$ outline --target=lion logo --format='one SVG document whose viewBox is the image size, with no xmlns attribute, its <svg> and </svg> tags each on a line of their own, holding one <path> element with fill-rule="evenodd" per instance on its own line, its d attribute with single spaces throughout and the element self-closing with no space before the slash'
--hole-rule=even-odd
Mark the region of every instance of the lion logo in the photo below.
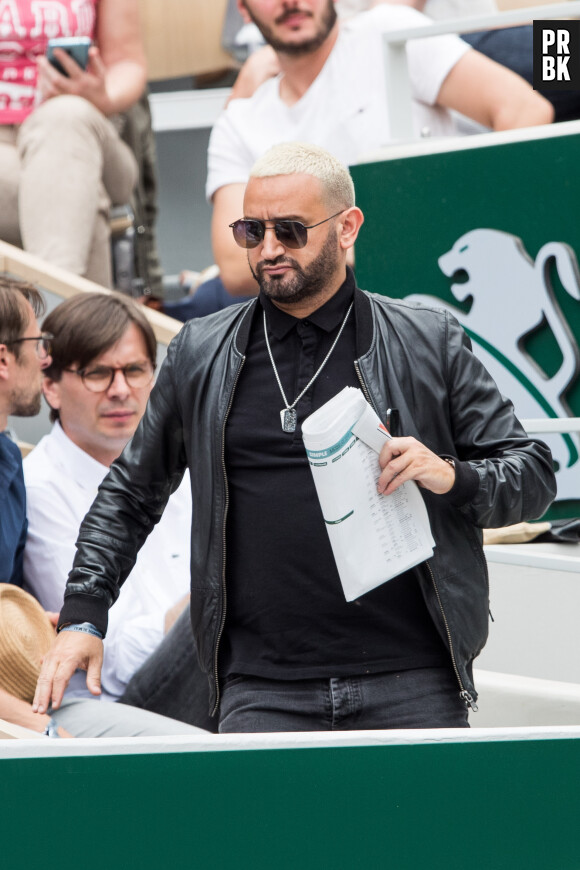
<svg viewBox="0 0 580 870">
<path fill-rule="evenodd" d="M 564 243 L 550 242 L 542 247 L 534 261 L 528 254 L 520 238 L 499 230 L 479 228 L 462 235 L 451 249 L 438 258 L 439 269 L 452 281 L 450 290 L 458 303 L 470 303 L 467 311 L 432 296 L 410 295 L 409 300 L 447 308 L 460 322 L 472 339 L 474 351 L 487 367 L 503 392 L 514 401 L 516 412 L 520 418 L 572 416 L 564 395 L 577 378 L 580 367 L 580 354 L 576 340 L 560 308 L 551 282 L 550 271 L 554 266 L 566 293 L 580 301 L 580 274 L 574 250 Z M 580 482 L 575 465 L 579 458 L 577 436 L 565 435 L 542 435 L 550 445 L 557 465 L 558 499 L 577 499 L 580 494 Z M 548 375 L 526 350 L 525 338 L 545 324 L 549 327 L 561 353 L 561 363 L 556 371 Z"/>
</svg>

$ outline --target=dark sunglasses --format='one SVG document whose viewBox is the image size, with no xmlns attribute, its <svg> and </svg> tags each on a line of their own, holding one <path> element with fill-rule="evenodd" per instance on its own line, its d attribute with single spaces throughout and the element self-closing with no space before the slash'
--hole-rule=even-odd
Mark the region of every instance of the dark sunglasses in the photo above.
<svg viewBox="0 0 580 870">
<path fill-rule="evenodd" d="M 254 219 L 240 219 L 229 225 L 232 229 L 235 242 L 242 248 L 251 249 L 259 245 L 264 239 L 266 229 L 273 229 L 277 239 L 283 246 L 292 249 L 302 248 L 307 244 L 308 230 L 316 227 L 340 215 L 346 209 L 343 209 L 329 217 L 311 226 L 305 226 L 302 222 L 295 220 L 279 220 L 274 222 L 272 226 L 267 226 L 265 221 Z"/>
</svg>

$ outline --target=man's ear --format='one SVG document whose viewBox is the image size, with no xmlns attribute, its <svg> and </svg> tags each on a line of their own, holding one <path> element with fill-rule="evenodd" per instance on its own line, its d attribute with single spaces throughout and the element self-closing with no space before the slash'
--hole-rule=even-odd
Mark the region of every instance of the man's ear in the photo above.
<svg viewBox="0 0 580 870">
<path fill-rule="evenodd" d="M 364 215 L 358 207 L 354 206 L 345 210 L 340 219 L 341 223 L 340 240 L 340 244 L 343 249 L 349 249 L 354 245 L 360 229 L 364 221 Z"/>
<path fill-rule="evenodd" d="M 47 402 L 52 409 L 59 410 L 61 405 L 61 399 L 60 382 L 49 377 L 45 376 L 43 380 L 42 390 Z"/>
<path fill-rule="evenodd" d="M 6 344 L 0 343 L 0 379 L 5 380 L 9 377 L 9 356 L 10 352 Z"/>
<path fill-rule="evenodd" d="M 248 24 L 252 22 L 252 20 L 248 12 L 245 4 L 245 0 L 236 0 L 237 8 L 245 23 Z"/>
</svg>

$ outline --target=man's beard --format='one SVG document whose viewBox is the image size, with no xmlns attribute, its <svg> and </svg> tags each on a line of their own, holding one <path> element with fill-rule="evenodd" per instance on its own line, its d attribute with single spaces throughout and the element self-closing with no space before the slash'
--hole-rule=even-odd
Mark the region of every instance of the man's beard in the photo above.
<svg viewBox="0 0 580 870">
<path fill-rule="evenodd" d="M 13 394 L 11 397 L 11 415 L 19 417 L 31 417 L 39 414 L 41 407 L 41 398 L 42 394 L 40 388 L 36 395 L 25 397 Z"/>
<path fill-rule="evenodd" d="M 250 266 L 253 276 L 257 281 L 262 292 L 274 301 L 288 303 L 296 303 L 316 297 L 327 287 L 329 281 L 335 272 L 339 256 L 337 248 L 337 230 L 331 229 L 324 244 L 316 258 L 307 267 L 301 267 L 293 258 L 282 255 L 272 260 L 262 261 L 258 263 L 255 270 Z M 279 276 L 270 276 L 263 270 L 266 264 L 270 266 L 284 263 L 294 268 L 293 274 L 286 274 Z"/>
<path fill-rule="evenodd" d="M 261 21 L 252 11 L 246 2 L 244 5 L 249 15 L 260 31 L 265 40 L 274 50 L 288 55 L 299 56 L 308 54 L 316 50 L 324 43 L 335 24 L 337 19 L 336 9 L 333 0 L 328 0 L 327 7 L 324 12 L 318 30 L 313 37 L 300 43 L 286 42 L 274 36 L 272 29 Z M 276 25 L 282 24 L 286 18 L 295 10 L 286 10 L 274 21 Z"/>
</svg>

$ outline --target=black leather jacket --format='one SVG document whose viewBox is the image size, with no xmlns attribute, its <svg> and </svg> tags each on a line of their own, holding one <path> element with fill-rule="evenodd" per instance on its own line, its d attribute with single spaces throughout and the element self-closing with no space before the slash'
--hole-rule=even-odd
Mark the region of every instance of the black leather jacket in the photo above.
<svg viewBox="0 0 580 870">
<path fill-rule="evenodd" d="M 357 341 L 356 369 L 364 392 L 383 421 L 389 408 L 398 409 L 398 434 L 416 437 L 437 454 L 456 458 L 456 483 L 444 497 L 423 490 L 436 545 L 433 557 L 418 569 L 423 593 L 432 617 L 450 652 L 460 691 L 468 704 L 476 697 L 470 667 L 486 641 L 488 628 L 488 578 L 479 528 L 505 525 L 541 516 L 556 493 L 551 457 L 547 446 L 528 437 L 513 414 L 512 404 L 501 396 L 489 375 L 471 352 L 469 340 L 457 322 L 444 310 L 419 307 L 356 289 L 355 298 Z M 191 541 L 191 619 L 200 662 L 211 681 L 211 705 L 216 712 L 219 702 L 217 659 L 227 609 L 225 528 L 228 505 L 228 485 L 224 454 L 224 433 L 256 306 L 255 300 L 186 324 L 170 346 L 145 414 L 132 441 L 112 467 L 80 529 L 77 554 L 68 584 L 60 623 L 88 620 L 105 632 L 107 612 L 134 563 L 138 551 L 188 467 L 191 474 L 194 518 Z"/>
</svg>

